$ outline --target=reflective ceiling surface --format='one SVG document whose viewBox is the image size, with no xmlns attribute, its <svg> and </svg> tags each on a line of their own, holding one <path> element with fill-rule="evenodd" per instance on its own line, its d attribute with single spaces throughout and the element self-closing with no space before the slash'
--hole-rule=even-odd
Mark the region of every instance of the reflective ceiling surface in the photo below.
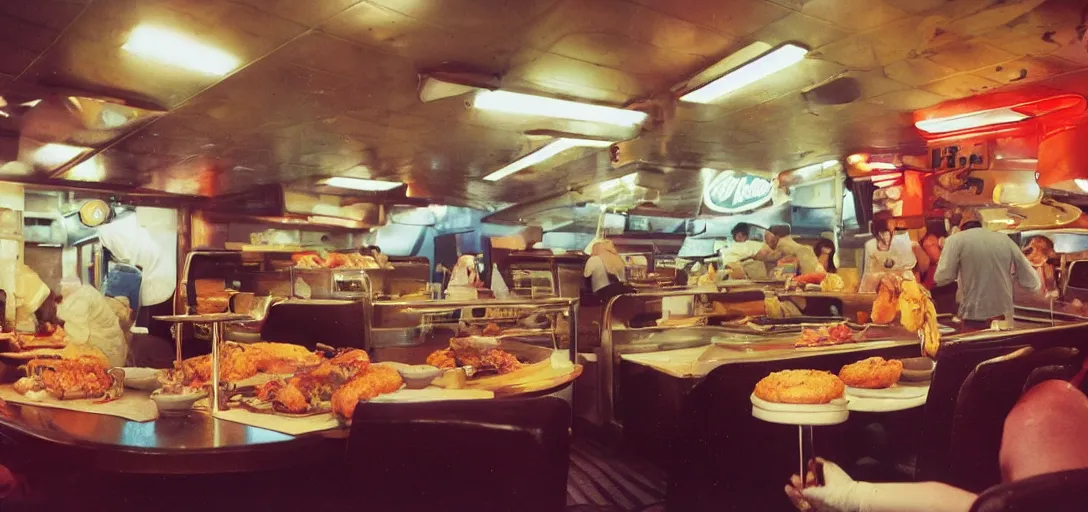
<svg viewBox="0 0 1088 512">
<path fill-rule="evenodd" d="M 828 159 L 852 150 L 918 143 L 910 111 L 1005 86 L 1033 82 L 1088 68 L 1088 53 L 1083 42 L 1086 8 L 1081 0 L 131 0 L 0 0 L 0 96 L 22 100 L 62 95 L 118 100 L 141 110 L 125 131 L 92 138 L 99 172 L 82 172 L 71 163 L 37 171 L 29 179 L 82 180 L 182 194 L 221 195 L 268 183 L 309 184 L 324 176 L 343 175 L 409 182 L 411 194 L 443 203 L 483 206 L 522 202 L 620 175 L 607 150 L 577 149 L 493 184 L 481 178 L 547 141 L 526 131 L 565 129 L 560 123 L 467 109 L 465 95 L 424 103 L 418 99 L 419 72 L 452 67 L 498 76 L 504 89 L 642 109 L 652 114 L 638 139 L 620 144 L 620 163 L 638 162 L 669 169 L 727 168 L 778 171 Z M 679 104 L 670 89 L 736 51 L 758 40 L 773 45 L 794 41 L 813 50 L 803 62 L 709 105 Z M 134 57 L 120 49 L 131 31 L 141 23 L 167 27 L 238 57 L 243 66 L 223 78 L 200 74 Z M 856 99 L 843 104 L 819 101 L 815 86 L 835 81 L 857 89 Z M 26 116 L 0 119 L 0 138 L 24 136 Z M 675 193 L 687 197 L 698 184 L 690 171 L 678 173 Z"/>
</svg>

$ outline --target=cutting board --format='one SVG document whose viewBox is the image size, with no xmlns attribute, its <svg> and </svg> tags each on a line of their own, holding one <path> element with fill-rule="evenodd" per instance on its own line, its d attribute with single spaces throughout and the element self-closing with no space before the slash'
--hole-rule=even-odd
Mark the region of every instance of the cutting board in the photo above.
<svg viewBox="0 0 1088 512">
<path fill-rule="evenodd" d="M 465 385 L 465 389 L 484 390 L 491 391 L 497 396 L 507 396 L 537 392 L 555 388 L 575 380 L 583 371 L 582 365 L 578 364 L 557 367 L 552 365 L 551 360 L 544 360 L 507 374 L 470 379 Z"/>
<path fill-rule="evenodd" d="M 152 421 L 158 418 L 158 410 L 154 402 L 149 398 L 149 394 L 145 392 L 127 390 L 118 400 L 99 404 L 95 404 L 93 399 L 65 400 L 60 400 L 50 397 L 39 400 L 34 400 L 16 392 L 11 385 L 1 385 L 0 390 L 0 399 L 8 402 L 34 406 L 69 410 L 120 417 L 128 420 L 140 422 Z"/>
<path fill-rule="evenodd" d="M 380 395 L 369 401 L 376 403 L 404 403 L 449 400 L 484 399 L 494 398 L 494 393 L 488 390 L 476 389 L 446 389 L 432 386 L 422 389 L 402 389 L 392 393 Z"/>
<path fill-rule="evenodd" d="M 332 413 L 326 413 L 307 416 L 287 416 L 272 414 L 256 413 L 240 407 L 235 407 L 228 410 L 218 412 L 214 414 L 216 418 L 274 431 L 290 435 L 298 435 L 340 428 L 340 424 Z"/>
<path fill-rule="evenodd" d="M 300 435 L 340 428 L 341 425 L 333 413 L 325 413 L 306 416 L 290 416 L 275 414 L 257 413 L 241 407 L 234 407 L 229 410 L 217 412 L 214 416 L 221 419 L 291 435 Z M 431 387 L 426 389 L 416 390 L 403 389 L 376 397 L 372 402 L 397 403 L 404 403 L 443 400 L 481 399 L 493 398 L 495 394 L 489 391 L 464 389 L 453 390 Z"/>
</svg>

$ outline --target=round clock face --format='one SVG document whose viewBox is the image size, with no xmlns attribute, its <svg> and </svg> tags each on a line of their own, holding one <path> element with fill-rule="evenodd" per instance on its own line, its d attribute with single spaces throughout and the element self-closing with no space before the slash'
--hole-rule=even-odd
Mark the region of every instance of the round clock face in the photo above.
<svg viewBox="0 0 1088 512">
<path fill-rule="evenodd" d="M 103 200 L 91 200 L 84 204 L 80 209 L 80 219 L 83 224 L 89 227 L 95 227 L 104 223 L 107 219 L 109 212 L 109 206 Z"/>
</svg>

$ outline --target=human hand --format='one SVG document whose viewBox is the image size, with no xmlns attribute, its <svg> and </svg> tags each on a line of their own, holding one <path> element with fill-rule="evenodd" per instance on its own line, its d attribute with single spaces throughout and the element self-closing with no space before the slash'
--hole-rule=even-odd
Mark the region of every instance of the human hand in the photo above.
<svg viewBox="0 0 1088 512">
<path fill-rule="evenodd" d="M 1055 300 L 1059 298 L 1059 292 L 1056 290 L 1050 290 L 1046 292 L 1045 297 L 1050 300 Z"/>
<path fill-rule="evenodd" d="M 803 483 L 800 475 L 792 475 L 790 483 L 785 489 L 788 499 L 802 512 L 857 512 L 861 510 L 860 495 L 860 487 L 868 484 L 856 482 L 837 465 L 821 458 L 809 461 L 808 470 Z M 822 469 L 823 485 L 819 483 L 816 474 Z"/>
</svg>

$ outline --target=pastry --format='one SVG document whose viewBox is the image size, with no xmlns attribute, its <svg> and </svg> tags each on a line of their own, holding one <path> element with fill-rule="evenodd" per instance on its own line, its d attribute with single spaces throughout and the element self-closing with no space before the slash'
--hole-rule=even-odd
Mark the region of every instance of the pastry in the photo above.
<svg viewBox="0 0 1088 512">
<path fill-rule="evenodd" d="M 754 392 L 757 397 L 768 402 L 792 404 L 826 404 L 843 396 L 845 385 L 838 377 L 826 371 L 810 370 L 787 370 L 772 373 L 757 383 Z"/>
<path fill-rule="evenodd" d="M 872 357 L 855 363 L 843 366 L 839 373 L 840 379 L 848 386 L 857 388 L 876 389 L 888 388 L 898 381 L 903 368 L 902 362 L 894 359 L 886 360 L 881 357 Z"/>
</svg>

